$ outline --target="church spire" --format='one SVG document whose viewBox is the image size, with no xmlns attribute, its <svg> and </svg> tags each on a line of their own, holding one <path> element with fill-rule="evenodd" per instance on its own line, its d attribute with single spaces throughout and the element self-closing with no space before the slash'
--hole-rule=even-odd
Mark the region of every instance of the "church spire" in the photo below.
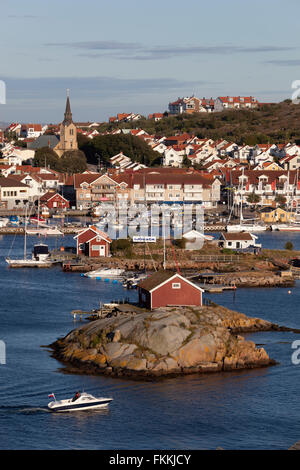
<svg viewBox="0 0 300 470">
<path fill-rule="evenodd" d="M 64 119 L 63 123 L 66 125 L 68 125 L 73 122 L 72 119 L 72 115 L 70 103 L 69 94 L 69 89 L 67 89 L 67 96 L 66 107 L 64 115 Z"/>
</svg>

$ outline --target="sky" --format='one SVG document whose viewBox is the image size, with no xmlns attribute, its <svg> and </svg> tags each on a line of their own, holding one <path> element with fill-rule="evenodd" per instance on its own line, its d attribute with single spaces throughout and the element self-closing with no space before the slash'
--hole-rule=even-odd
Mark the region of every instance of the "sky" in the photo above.
<svg viewBox="0 0 300 470">
<path fill-rule="evenodd" d="M 84 0 L 33 0 L 19 1 L 0 0 L 0 80 L 6 84 L 6 104 L 0 104 L 0 121 L 58 123 L 63 119 L 67 89 L 69 89 L 74 121 L 107 121 L 109 117 L 126 111 L 144 114 L 167 111 L 169 102 L 183 96 L 212 97 L 232 95 L 253 96 L 264 102 L 276 102 L 292 97 L 292 82 L 300 79 L 299 0 L 153 0 L 149 2 L 138 0 Z"/>
</svg>

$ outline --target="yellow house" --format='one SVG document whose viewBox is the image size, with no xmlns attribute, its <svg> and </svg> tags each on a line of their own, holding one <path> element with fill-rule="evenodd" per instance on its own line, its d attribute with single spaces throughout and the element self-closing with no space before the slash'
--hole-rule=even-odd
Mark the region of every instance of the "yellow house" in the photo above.
<svg viewBox="0 0 300 470">
<path fill-rule="evenodd" d="M 295 215 L 294 213 L 290 211 L 286 211 L 282 208 L 278 207 L 274 209 L 270 207 L 267 207 L 262 209 L 260 214 L 262 222 L 266 223 L 283 222 L 281 223 L 293 222 L 295 219 Z"/>
</svg>

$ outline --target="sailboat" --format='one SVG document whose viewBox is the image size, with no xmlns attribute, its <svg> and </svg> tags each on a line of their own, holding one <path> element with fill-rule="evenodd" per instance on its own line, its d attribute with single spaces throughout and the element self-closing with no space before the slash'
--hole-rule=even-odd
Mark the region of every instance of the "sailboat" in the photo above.
<svg viewBox="0 0 300 470">
<path fill-rule="evenodd" d="M 233 203 L 231 211 L 229 216 L 228 223 L 226 226 L 226 231 L 229 232 L 243 232 L 241 231 L 250 232 L 257 232 L 266 231 L 267 229 L 266 225 L 258 223 L 255 222 L 256 219 L 244 219 L 243 214 L 243 197 L 241 192 L 243 183 L 243 178 L 242 181 L 241 185 L 239 185 L 240 201 L 240 220 L 238 224 L 229 224 L 230 219 L 231 217 L 234 206 L 234 201 Z"/>
<path fill-rule="evenodd" d="M 44 236 L 51 235 L 63 235 L 63 231 L 62 233 L 56 226 L 51 226 L 47 224 L 42 222 L 44 220 L 45 223 L 45 219 L 40 218 L 40 212 L 39 199 L 38 202 L 38 216 L 35 218 L 30 220 L 36 222 L 37 226 L 32 228 L 29 228 L 25 227 L 25 230 L 28 235 L 46 235 Z"/>
<path fill-rule="evenodd" d="M 296 181 L 294 181 L 291 196 L 289 193 L 289 171 L 288 174 L 288 178 L 287 182 L 286 193 L 289 198 L 289 203 L 288 201 L 287 207 L 288 221 L 285 223 L 278 223 L 271 225 L 272 232 L 273 231 L 297 232 L 300 231 L 300 213 L 298 205 L 298 200 L 296 197 L 296 192 L 298 185 L 298 169 L 296 175 Z M 295 209 L 292 218 L 290 215 L 293 209 Z"/>
<path fill-rule="evenodd" d="M 24 242 L 24 253 L 23 258 L 19 259 L 11 259 L 9 256 L 5 259 L 8 265 L 13 268 L 34 267 L 52 267 L 52 261 L 49 260 L 50 254 L 47 245 L 42 244 L 38 244 L 34 246 L 34 248 L 31 259 L 27 257 L 27 230 L 26 232 L 27 224 L 27 214 L 25 214 L 25 219 Z"/>
</svg>

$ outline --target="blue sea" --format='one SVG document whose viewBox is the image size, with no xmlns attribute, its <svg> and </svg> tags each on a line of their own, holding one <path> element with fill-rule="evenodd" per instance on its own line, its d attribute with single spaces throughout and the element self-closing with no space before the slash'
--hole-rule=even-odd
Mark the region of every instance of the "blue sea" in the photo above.
<svg viewBox="0 0 300 470">
<path fill-rule="evenodd" d="M 127 291 L 120 285 L 84 278 L 78 273 L 64 273 L 60 267 L 48 269 L 9 269 L 4 260 L 11 249 L 11 256 L 23 256 L 23 237 L 1 236 L 0 241 L 0 281 L 1 291 L 0 314 L 0 340 L 5 343 L 6 363 L 0 365 L 0 449 L 57 449 L 99 449 L 215 449 L 219 447 L 226 449 L 286 449 L 300 439 L 300 410 L 299 401 L 300 367 L 291 362 L 293 340 L 300 340 L 300 336 L 290 332 L 273 332 L 249 334 L 245 337 L 263 346 L 278 365 L 262 369 L 204 375 L 195 375 L 155 381 L 136 381 L 97 376 L 64 374 L 62 364 L 52 358 L 49 350 L 44 347 L 80 325 L 80 321 L 75 322 L 71 314 L 72 309 L 92 309 L 115 298 L 136 300 L 137 291 Z M 205 296 L 218 303 L 253 316 L 257 316 L 285 326 L 300 328 L 300 280 L 294 288 L 238 289 L 234 297 L 231 291 Z M 53 414 L 47 410 L 48 394 L 53 392 L 59 400 L 71 396 L 79 388 L 96 395 L 112 397 L 114 400 L 107 411 Z M 300 249 L 300 234 L 267 233 L 258 236 L 264 247 L 282 248 L 289 238 L 296 248 Z M 73 238 L 69 236 L 58 240 L 47 239 L 50 248 L 63 244 L 67 246 L 74 244 Z M 33 237 L 28 239 L 29 245 L 41 240 Z"/>
</svg>

